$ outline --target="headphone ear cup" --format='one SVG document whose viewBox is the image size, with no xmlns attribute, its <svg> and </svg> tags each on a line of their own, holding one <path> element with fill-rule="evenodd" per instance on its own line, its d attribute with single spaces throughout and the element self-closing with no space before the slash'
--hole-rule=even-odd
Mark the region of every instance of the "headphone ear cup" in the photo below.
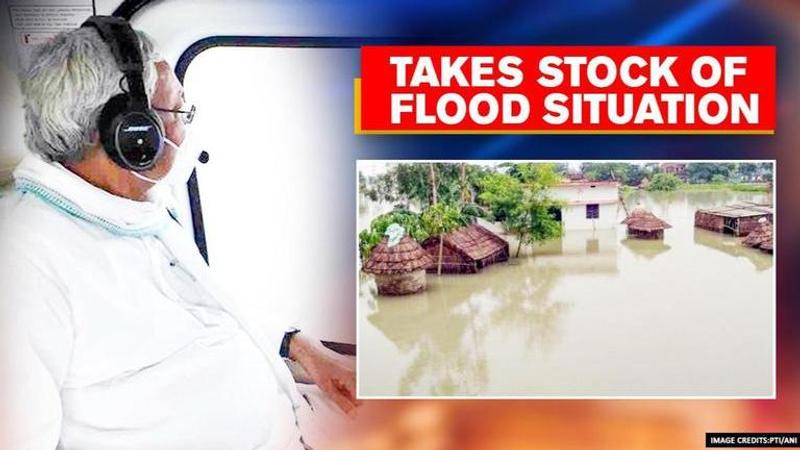
<svg viewBox="0 0 800 450">
<path fill-rule="evenodd" d="M 162 122 L 154 111 L 147 109 L 141 110 L 131 107 L 131 102 L 127 95 L 121 94 L 110 99 L 102 110 L 98 120 L 98 126 L 103 146 L 110 158 L 123 168 L 136 171 L 142 171 L 152 168 L 162 153 L 164 142 L 164 134 Z"/>
<path fill-rule="evenodd" d="M 129 100 L 126 94 L 120 94 L 111 98 L 103 107 L 98 117 L 97 124 L 101 143 L 108 156 L 116 163 L 124 168 L 128 168 L 125 162 L 122 158 L 115 144 L 115 126 L 113 125 L 118 117 L 128 110 Z"/>
</svg>

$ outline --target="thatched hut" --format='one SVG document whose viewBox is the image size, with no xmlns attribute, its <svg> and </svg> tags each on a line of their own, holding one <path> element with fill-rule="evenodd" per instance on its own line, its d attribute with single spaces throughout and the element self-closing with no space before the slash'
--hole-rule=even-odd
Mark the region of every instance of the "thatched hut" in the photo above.
<svg viewBox="0 0 800 450">
<path fill-rule="evenodd" d="M 477 224 L 472 224 L 445 235 L 443 242 L 442 273 L 475 273 L 479 270 L 493 263 L 505 261 L 509 259 L 509 246 L 508 242 L 482 226 Z M 433 272 L 438 271 L 439 241 L 439 236 L 432 236 L 421 243 L 423 247 L 432 257 L 434 262 L 427 270 Z"/>
<path fill-rule="evenodd" d="M 773 231 L 772 224 L 765 219 L 761 219 L 760 223 L 760 227 L 749 233 L 746 238 L 742 240 L 742 244 L 751 247 L 756 248 L 768 253 L 773 253 Z"/>
<path fill-rule="evenodd" d="M 659 218 L 649 211 L 642 208 L 635 208 L 621 223 L 627 225 L 627 232 L 629 237 L 641 239 L 663 239 L 664 229 L 671 228 L 670 224 Z"/>
<path fill-rule="evenodd" d="M 426 288 L 425 270 L 433 263 L 433 259 L 415 240 L 408 236 L 403 236 L 395 243 L 392 236 L 386 236 L 372 251 L 362 270 L 366 273 L 372 274 L 375 278 L 379 295 L 406 295 L 421 292 Z"/>
</svg>

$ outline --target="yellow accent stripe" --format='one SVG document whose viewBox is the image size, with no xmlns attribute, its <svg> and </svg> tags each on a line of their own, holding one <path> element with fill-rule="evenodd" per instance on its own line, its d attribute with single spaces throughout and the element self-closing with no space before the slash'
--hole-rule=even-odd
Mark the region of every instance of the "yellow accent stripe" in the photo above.
<svg viewBox="0 0 800 450">
<path fill-rule="evenodd" d="M 354 134 L 365 134 L 361 128 L 361 78 L 355 78 L 354 81 Z"/>
</svg>

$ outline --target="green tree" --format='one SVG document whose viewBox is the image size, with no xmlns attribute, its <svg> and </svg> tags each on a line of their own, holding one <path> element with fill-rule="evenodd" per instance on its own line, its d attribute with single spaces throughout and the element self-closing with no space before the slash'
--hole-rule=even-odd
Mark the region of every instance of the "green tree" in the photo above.
<svg viewBox="0 0 800 450">
<path fill-rule="evenodd" d="M 370 226 L 359 233 L 359 250 L 362 260 L 366 260 L 370 255 L 372 250 L 383 240 L 385 231 L 391 223 L 396 223 L 402 226 L 406 230 L 406 234 L 410 236 L 414 239 L 420 242 L 430 236 L 422 225 L 419 214 L 414 213 L 407 210 L 395 210 L 388 213 L 380 215 L 371 221 Z"/>
<path fill-rule="evenodd" d="M 673 174 L 663 173 L 656 173 L 653 177 L 647 187 L 647 191 L 673 191 L 678 189 L 682 183 L 680 179 Z"/>
<path fill-rule="evenodd" d="M 722 184 L 726 182 L 727 181 L 726 177 L 720 174 L 714 174 L 711 178 L 711 183 L 716 184 Z"/>
<path fill-rule="evenodd" d="M 413 202 L 423 207 L 434 204 L 434 199 L 450 204 L 455 204 L 459 202 L 468 202 L 479 185 L 480 179 L 487 173 L 487 169 L 479 166 L 463 163 L 401 163 L 391 167 L 386 173 L 364 180 L 359 180 L 360 187 L 366 196 L 374 201 L 401 202 L 408 208 Z M 435 180 L 432 181 L 432 167 Z"/>
<path fill-rule="evenodd" d="M 661 168 L 659 163 L 653 162 L 649 162 L 651 163 L 645 163 L 644 165 L 644 169 L 646 176 L 651 177 L 657 173 L 661 173 Z"/>
<path fill-rule="evenodd" d="M 735 174 L 738 166 L 734 163 L 689 163 L 686 167 L 686 175 L 689 182 L 694 184 L 703 183 L 709 183 L 715 175 L 719 175 L 718 180 L 721 176 L 724 181 L 730 181 Z"/>
<path fill-rule="evenodd" d="M 562 224 L 554 218 L 551 212 L 553 208 L 558 208 L 562 205 L 546 196 L 540 191 L 525 190 L 521 202 L 515 206 L 506 222 L 506 228 L 517 236 L 518 244 L 515 257 L 519 257 L 522 245 L 528 245 L 562 236 Z"/>
<path fill-rule="evenodd" d="M 432 236 L 439 236 L 438 263 L 437 274 L 441 276 L 443 253 L 443 245 L 444 235 L 457 229 L 463 225 L 460 210 L 445 203 L 440 202 L 431 206 L 424 211 L 421 216 L 421 224 L 426 233 Z"/>
<path fill-rule="evenodd" d="M 376 202 L 396 202 L 400 200 L 396 190 L 395 184 L 392 175 L 388 173 L 370 177 L 365 177 L 359 172 L 359 189 L 369 199 Z"/>
<path fill-rule="evenodd" d="M 562 179 L 558 173 L 556 164 L 550 163 L 504 163 L 499 166 L 506 170 L 507 174 L 515 178 L 524 184 L 531 185 L 536 185 L 533 187 L 547 187 L 555 185 Z"/>
<path fill-rule="evenodd" d="M 752 163 L 742 163 L 738 165 L 737 174 L 741 180 L 747 182 L 751 182 L 756 180 L 758 176 L 758 164 Z"/>
<path fill-rule="evenodd" d="M 629 184 L 629 174 L 632 165 L 627 163 L 619 163 L 606 162 L 602 163 L 582 163 L 581 168 L 584 177 L 592 181 L 617 181 L 623 184 Z M 638 178 L 641 182 L 643 176 Z"/>
<path fill-rule="evenodd" d="M 501 221 L 506 229 L 518 238 L 518 246 L 515 256 L 519 256 L 522 244 L 530 244 L 560 236 L 562 232 L 561 225 L 551 214 L 551 209 L 562 206 L 547 195 L 547 188 L 560 181 L 553 164 L 510 164 L 505 166 L 508 173 L 494 173 L 483 178 L 479 200 L 489 207 L 495 219 Z"/>
<path fill-rule="evenodd" d="M 773 180 L 773 164 L 769 162 L 764 163 L 759 163 L 758 166 L 757 176 L 761 181 L 772 182 Z"/>
<path fill-rule="evenodd" d="M 475 223 L 478 218 L 484 218 L 488 216 L 487 212 L 479 205 L 475 203 L 464 203 L 460 209 L 460 213 L 461 221 L 464 226 Z"/>
<path fill-rule="evenodd" d="M 627 169 L 626 176 L 626 185 L 631 186 L 639 186 L 642 181 L 645 177 L 649 177 L 653 175 L 647 171 L 648 170 L 642 166 L 637 164 L 629 164 Z"/>
<path fill-rule="evenodd" d="M 515 206 L 522 201 L 524 190 L 522 182 L 518 179 L 510 175 L 501 173 L 493 173 L 483 178 L 481 189 L 481 193 L 478 198 L 484 204 L 488 206 L 495 221 L 504 222 L 507 220 Z"/>
</svg>

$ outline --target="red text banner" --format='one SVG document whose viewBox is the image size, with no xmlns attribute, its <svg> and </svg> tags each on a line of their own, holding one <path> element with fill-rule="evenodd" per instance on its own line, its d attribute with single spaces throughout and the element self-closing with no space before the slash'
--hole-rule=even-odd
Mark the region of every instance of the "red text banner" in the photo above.
<svg viewBox="0 0 800 450">
<path fill-rule="evenodd" d="M 776 73 L 775 48 L 770 46 L 368 46 L 361 49 L 361 78 L 355 79 L 355 132 L 359 134 L 487 133 L 558 134 L 647 134 L 662 133 L 685 134 L 773 134 L 775 129 L 775 95 Z"/>
</svg>

